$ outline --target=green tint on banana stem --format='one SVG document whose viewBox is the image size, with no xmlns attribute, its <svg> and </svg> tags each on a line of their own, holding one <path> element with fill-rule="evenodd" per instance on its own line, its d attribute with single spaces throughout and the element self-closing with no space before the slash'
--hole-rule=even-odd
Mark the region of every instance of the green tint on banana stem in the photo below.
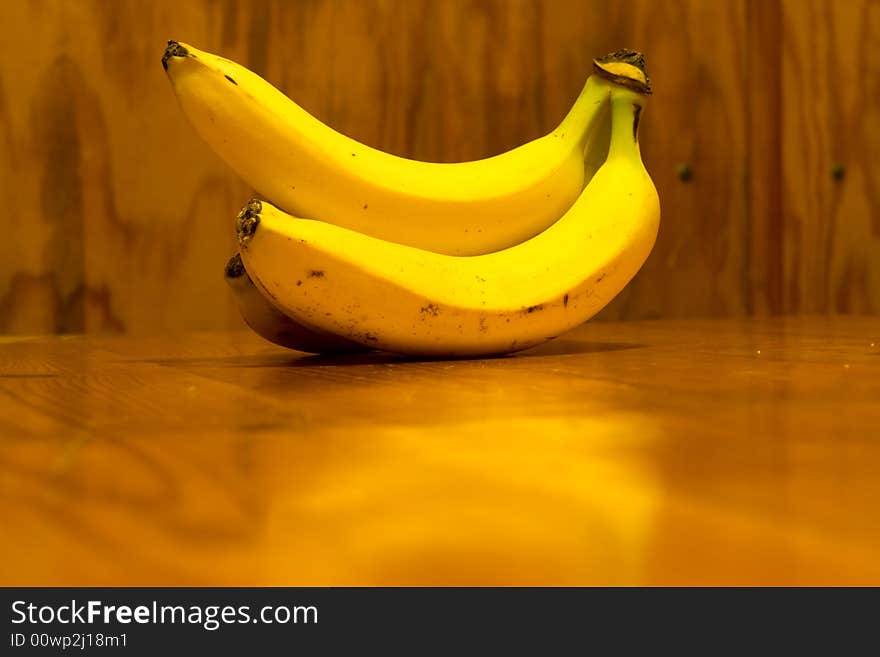
<svg viewBox="0 0 880 657">
<path fill-rule="evenodd" d="M 224 273 L 224 278 L 232 291 L 239 311 L 247 325 L 256 333 L 273 344 L 309 353 L 324 354 L 350 353 L 367 351 L 368 348 L 341 337 L 310 329 L 285 315 L 260 293 L 247 272 L 242 262 L 240 254 L 236 253 L 227 263 Z"/>
<path fill-rule="evenodd" d="M 611 108 L 610 103 L 605 103 L 596 118 L 596 127 L 589 135 L 584 147 L 585 182 L 588 184 L 605 160 L 609 150 L 611 134 Z"/>
<path fill-rule="evenodd" d="M 660 219 L 660 207 L 656 189 L 643 165 L 638 146 L 638 122 L 647 97 L 625 85 L 608 84 L 611 102 L 609 147 L 604 160 L 576 201 L 561 218 L 529 240 L 490 254 L 467 257 L 445 255 L 376 238 L 324 222 L 293 217 L 265 201 L 246 210 L 238 223 L 242 259 L 257 285 L 284 313 L 300 322 L 359 343 L 392 352 L 431 357 L 473 357 L 512 352 L 534 346 L 562 334 L 590 318 L 614 298 L 638 272 L 654 246 Z"/>
<path fill-rule="evenodd" d="M 606 108 L 613 80 L 647 79 L 637 57 L 625 50 L 599 61 L 567 115 L 554 130 L 540 138 L 496 156 L 470 162 L 442 163 L 417 161 L 385 153 L 348 137 L 319 121 L 258 75 L 231 61 L 183 44 L 171 42 L 162 60 L 183 111 L 199 135 L 261 197 L 292 214 L 317 219 L 388 241 L 451 255 L 477 255 L 502 250 L 539 234 L 567 211 L 584 188 L 590 172 L 584 168 L 585 153 L 594 168 L 596 156 L 587 145 Z"/>
</svg>

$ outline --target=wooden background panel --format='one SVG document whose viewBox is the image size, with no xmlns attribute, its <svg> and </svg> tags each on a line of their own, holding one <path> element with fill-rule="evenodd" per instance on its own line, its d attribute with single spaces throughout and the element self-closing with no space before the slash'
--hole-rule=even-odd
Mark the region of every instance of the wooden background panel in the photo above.
<svg viewBox="0 0 880 657">
<path fill-rule="evenodd" d="M 782 28 L 781 9 L 777 1 L 746 0 L 747 41 L 745 73 L 748 77 L 746 130 L 747 136 L 747 165 L 746 260 L 744 264 L 747 312 L 751 314 L 777 314 L 782 311 L 783 261 L 781 176 L 782 170 L 781 78 Z"/>
<path fill-rule="evenodd" d="M 785 230 L 785 310 L 793 312 L 880 312 L 880 157 L 880 3 L 870 0 L 853 0 L 843 3 L 830 0 L 790 1 L 783 2 L 784 19 L 783 98 L 782 114 L 785 137 L 783 143 Z M 830 172 L 837 163 L 845 167 L 845 178 L 836 181 Z"/>
<path fill-rule="evenodd" d="M 754 148 L 775 125 L 755 118 L 773 103 L 755 104 L 755 98 L 780 96 L 770 75 L 755 76 L 755 46 L 771 51 L 781 19 L 797 28 L 786 30 L 785 64 L 793 73 L 804 64 L 818 3 L 802 13 L 792 1 L 779 19 L 776 2 L 677 0 L 661 3 L 644 0 L 612 4 L 592 0 L 562 5 L 551 0 L 317 0 L 293 2 L 242 0 L 41 2 L 0 3 L 0 19 L 7 25 L 28 25 L 28 30 L 10 30 L 0 45 L 0 201 L 14 210 L 16 231 L 0 244 L 0 332 L 107 331 L 145 332 L 242 326 L 219 274 L 234 245 L 229 222 L 250 191 L 200 142 L 183 117 L 158 62 L 166 39 L 176 38 L 236 59 L 258 71 L 324 121 L 366 143 L 401 155 L 440 161 L 471 159 L 502 152 L 548 131 L 562 118 L 589 74 L 591 57 L 626 45 L 644 50 L 656 89 L 642 126 L 643 154 L 661 195 L 663 216 L 659 241 L 642 273 L 600 316 L 610 318 L 739 314 L 780 310 L 782 236 L 800 246 L 787 246 L 786 310 L 876 310 L 878 268 L 865 265 L 877 239 L 867 239 L 871 193 L 876 200 L 876 167 L 860 180 L 855 172 L 841 187 L 813 185 L 823 197 L 847 189 L 832 250 L 836 263 L 826 271 L 812 268 L 806 254 L 823 235 L 796 222 L 784 231 L 772 200 L 755 205 L 756 194 L 782 187 L 778 163 L 754 157 Z M 860 2 L 841 10 L 834 29 L 843 31 L 859 11 L 866 12 L 866 44 L 876 28 L 875 3 Z M 841 288 L 825 297 L 846 300 L 812 306 L 793 301 L 792 284 L 802 298 L 818 285 Z M 819 222 L 811 200 L 809 206 L 786 205 L 811 226 Z M 808 72 L 786 80 L 785 97 L 802 91 Z M 685 185 L 674 174 L 680 163 L 690 163 L 695 177 Z M 811 118 L 786 117 L 806 130 L 827 130 Z M 799 154 L 786 149 L 786 172 L 798 172 Z M 812 184 L 816 167 L 803 173 L 801 184 Z M 852 149 L 864 143 L 850 136 Z"/>
<path fill-rule="evenodd" d="M 178 111 L 159 62 L 166 25 L 178 21 L 196 25 L 205 23 L 204 8 L 187 3 L 173 9 L 172 4 L 98 2 L 2 3 L 4 25 L 28 25 L 28 30 L 8 29 L 0 48 L 5 107 L 2 124 L 8 137 L 11 175 L 4 176 L 2 203 L 15 211 L 17 229 L 11 240 L 4 240 L 0 278 L 0 330 L 12 332 L 149 331 L 189 326 L 236 325 L 238 321 L 220 276 L 225 257 L 232 251 L 231 210 L 248 193 L 180 123 Z"/>
</svg>

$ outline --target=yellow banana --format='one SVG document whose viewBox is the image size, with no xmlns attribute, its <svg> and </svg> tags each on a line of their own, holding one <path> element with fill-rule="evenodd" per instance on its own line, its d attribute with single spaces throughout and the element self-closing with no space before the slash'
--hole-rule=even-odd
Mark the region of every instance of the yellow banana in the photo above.
<svg viewBox="0 0 880 657">
<path fill-rule="evenodd" d="M 254 285 L 243 265 L 240 255 L 236 254 L 228 262 L 225 268 L 224 277 L 233 294 L 242 317 L 251 329 L 266 340 L 275 344 L 304 352 L 325 354 L 357 352 L 367 350 L 364 346 L 335 335 L 313 330 L 291 319 L 271 304 Z"/>
<path fill-rule="evenodd" d="M 614 79 L 649 91 L 642 57 L 633 51 L 620 51 L 594 62 L 595 74 L 590 77 L 570 112 L 552 133 L 495 157 L 464 163 L 432 163 L 401 158 L 367 146 L 337 132 L 316 119 L 265 80 L 237 63 L 171 40 L 162 61 L 184 113 L 205 142 L 262 197 L 295 215 L 326 221 L 385 240 L 451 255 L 476 255 L 503 249 L 536 235 L 568 210 L 586 183 L 584 160 L 585 148 L 607 105 L 609 86 L 604 79 Z"/>
<path fill-rule="evenodd" d="M 470 257 L 444 255 L 386 241 L 323 222 L 292 217 L 266 202 L 253 201 L 238 217 L 237 226 L 242 258 L 256 286 L 292 319 L 368 346 L 407 354 L 433 356 L 475 356 L 510 352 L 531 347 L 561 334 L 588 319 L 615 297 L 639 270 L 654 245 L 661 213 L 656 190 L 642 163 L 637 139 L 639 119 L 646 97 L 636 91 L 599 80 L 611 97 L 611 137 L 606 159 L 570 209 L 553 225 L 529 240 L 496 253 Z"/>
</svg>

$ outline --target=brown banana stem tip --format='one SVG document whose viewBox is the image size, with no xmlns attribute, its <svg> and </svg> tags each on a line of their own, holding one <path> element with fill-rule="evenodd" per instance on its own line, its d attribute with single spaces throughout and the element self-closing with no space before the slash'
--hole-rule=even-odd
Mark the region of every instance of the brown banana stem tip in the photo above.
<svg viewBox="0 0 880 657">
<path fill-rule="evenodd" d="M 172 57 L 185 57 L 189 55 L 189 53 L 186 48 L 175 41 L 169 40 L 162 58 L 163 69 L 167 71 L 168 69 L 168 60 Z"/>
<path fill-rule="evenodd" d="M 235 279 L 239 278 L 245 274 L 245 269 L 240 254 L 237 253 L 229 259 L 225 267 L 224 274 L 227 279 Z"/>
<path fill-rule="evenodd" d="M 259 215 L 262 209 L 262 205 L 260 200 L 256 198 L 251 198 L 246 205 L 238 214 L 236 220 L 236 230 L 239 243 L 243 245 L 253 237 L 260 222 Z"/>
<path fill-rule="evenodd" d="M 640 52 L 629 49 L 621 49 L 605 56 L 594 59 L 593 64 L 594 72 L 604 78 L 616 84 L 627 87 L 645 95 L 650 95 L 652 91 L 650 79 L 647 74 L 644 56 Z M 632 77 L 619 70 L 614 64 L 626 64 L 639 70 L 644 78 L 643 80 L 638 77 Z"/>
</svg>

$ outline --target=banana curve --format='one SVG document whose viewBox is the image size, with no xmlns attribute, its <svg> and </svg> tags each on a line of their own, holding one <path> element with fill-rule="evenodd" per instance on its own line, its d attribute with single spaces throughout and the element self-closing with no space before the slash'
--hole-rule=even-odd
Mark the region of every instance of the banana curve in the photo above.
<svg viewBox="0 0 880 657">
<path fill-rule="evenodd" d="M 271 343 L 288 348 L 309 353 L 322 354 L 350 353 L 368 350 L 364 346 L 339 336 L 311 329 L 292 319 L 276 308 L 257 288 L 247 272 L 241 260 L 240 254 L 236 254 L 227 262 L 224 272 L 224 278 L 232 292 L 240 313 L 246 324 L 256 333 Z"/>
<path fill-rule="evenodd" d="M 275 297 L 278 307 L 295 319 L 367 346 L 403 353 L 427 356 L 469 356 L 505 353 L 531 347 L 567 331 L 595 314 L 623 289 L 643 264 L 656 240 L 660 211 L 656 190 L 641 161 L 637 137 L 638 121 L 646 96 L 618 86 L 611 93 L 611 135 L 607 158 L 569 210 L 556 222 L 531 239 L 498 252 L 472 257 L 454 257 L 385 241 L 322 222 L 293 218 L 267 202 L 238 221 L 242 258 L 265 292 Z"/>
<path fill-rule="evenodd" d="M 357 142 L 319 121 L 262 78 L 236 63 L 175 41 L 162 60 L 185 115 L 205 142 L 260 195 L 292 214 L 326 221 L 385 240 L 452 255 L 476 255 L 496 251 L 531 238 L 566 213 L 585 185 L 584 151 L 614 85 L 598 75 L 591 75 L 573 106 L 554 132 L 502 154 L 471 162 L 449 163 L 421 162 L 391 155 Z"/>
</svg>

